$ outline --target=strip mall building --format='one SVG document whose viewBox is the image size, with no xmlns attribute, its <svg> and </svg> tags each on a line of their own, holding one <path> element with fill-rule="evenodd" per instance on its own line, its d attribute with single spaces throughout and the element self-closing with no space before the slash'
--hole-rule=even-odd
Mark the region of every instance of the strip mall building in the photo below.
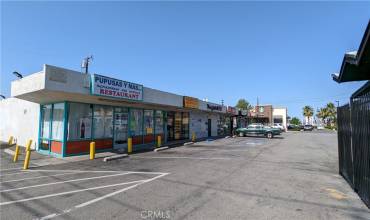
<svg viewBox="0 0 370 220">
<path fill-rule="evenodd" d="M 173 142 L 191 139 L 192 134 L 199 138 L 229 135 L 231 131 L 230 113 L 236 110 L 218 104 L 202 101 L 196 98 L 178 95 L 149 88 L 142 85 L 95 74 L 83 74 L 79 72 L 44 64 L 43 70 L 11 82 L 11 97 L 1 101 L 1 110 L 0 115 L 2 123 L 0 134 L 2 141 L 6 141 L 11 135 L 15 137 L 20 145 L 24 145 L 27 139 L 34 139 L 33 148 L 42 153 L 60 157 L 84 154 L 88 153 L 89 143 L 95 140 L 97 151 L 127 149 L 127 138 L 132 137 L 133 151 L 154 148 L 157 136 L 161 136 L 162 142 Z"/>
</svg>

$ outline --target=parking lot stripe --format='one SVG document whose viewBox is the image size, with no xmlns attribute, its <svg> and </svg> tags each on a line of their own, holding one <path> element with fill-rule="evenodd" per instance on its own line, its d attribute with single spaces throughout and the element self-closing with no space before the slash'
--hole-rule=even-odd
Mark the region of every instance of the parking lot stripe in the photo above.
<svg viewBox="0 0 370 220">
<path fill-rule="evenodd" d="M 0 175 L 0 177 L 6 176 L 17 175 L 24 174 L 27 172 L 25 171 L 20 171 L 22 172 L 10 173 Z"/>
<path fill-rule="evenodd" d="M 67 209 L 59 213 L 54 213 L 41 218 L 40 219 L 40 220 L 44 220 L 54 218 L 70 212 L 75 210 L 79 208 L 83 208 L 84 207 L 102 200 L 113 196 L 128 190 L 136 187 L 144 183 L 147 183 L 154 180 L 162 177 L 166 175 L 168 175 L 168 173 L 162 173 L 160 175 L 150 179 L 148 179 L 136 184 L 122 189 L 108 194 L 91 200 L 77 205 L 70 209 Z"/>
<path fill-rule="evenodd" d="M 217 157 L 176 157 L 160 156 L 131 156 L 131 158 L 149 159 L 190 159 L 207 160 L 229 160 L 234 158 Z"/>
<path fill-rule="evenodd" d="M 160 175 L 165 173 L 162 172 L 151 172 L 133 171 L 127 171 L 121 170 L 115 171 L 111 171 L 95 170 L 97 171 L 91 170 L 26 170 L 22 172 L 63 172 L 80 173 L 114 173 L 121 172 L 119 173 L 126 172 L 141 174 L 155 174 Z"/>
<path fill-rule="evenodd" d="M 33 179 L 37 179 L 50 177 L 59 176 L 72 174 L 76 174 L 71 172 L 70 172 L 68 173 L 61 173 L 52 175 L 48 175 L 33 177 L 26 178 L 20 179 L 11 180 L 7 181 L 0 182 L 0 184 L 5 183 L 14 182 L 28 180 Z"/>
<path fill-rule="evenodd" d="M 29 201 L 42 199 L 52 197 L 59 196 L 63 195 L 76 193 L 81 192 L 88 191 L 105 188 L 117 186 L 133 184 L 138 183 L 145 181 L 145 178 L 144 180 L 140 180 L 128 182 L 121 183 L 108 185 L 101 186 L 88 188 L 76 190 L 69 191 L 58 193 L 39 196 L 28 198 L 17 200 L 5 202 L 0 203 L 0 206 L 3 206 L 18 203 Z"/>
<path fill-rule="evenodd" d="M 1 190 L 0 193 L 14 191 L 31 188 L 35 188 L 38 187 L 54 185 L 59 184 L 82 181 L 96 179 L 112 177 L 116 176 L 120 176 L 124 175 L 131 174 L 131 172 L 125 172 L 127 173 L 123 173 L 108 175 L 100 176 L 84 178 L 68 180 L 64 181 L 55 182 L 42 184 L 34 185 L 23 187 L 15 188 L 11 189 Z"/>
<path fill-rule="evenodd" d="M 4 171 L 17 170 L 21 170 L 24 168 L 22 167 L 18 167 L 16 168 L 2 169 L 1 168 L 0 173 Z M 40 166 L 29 166 L 29 168 L 35 168 Z"/>
</svg>

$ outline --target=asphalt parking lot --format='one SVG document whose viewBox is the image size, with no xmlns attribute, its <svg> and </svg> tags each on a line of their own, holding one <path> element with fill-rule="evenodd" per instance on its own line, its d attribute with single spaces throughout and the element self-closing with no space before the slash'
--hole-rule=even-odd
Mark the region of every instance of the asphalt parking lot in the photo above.
<svg viewBox="0 0 370 220">
<path fill-rule="evenodd" d="M 280 138 L 269 139 L 254 137 L 240 137 L 200 142 L 193 145 L 183 146 L 159 152 L 149 152 L 132 155 L 128 158 L 103 163 L 101 159 L 72 162 L 32 168 L 27 171 L 22 171 L 19 164 L 12 164 L 10 156 L 1 152 L 1 177 L 0 200 L 1 219 L 370 219 L 370 212 L 338 173 L 337 160 L 337 138 L 335 132 L 316 131 L 312 132 L 294 132 L 284 133 Z"/>
</svg>

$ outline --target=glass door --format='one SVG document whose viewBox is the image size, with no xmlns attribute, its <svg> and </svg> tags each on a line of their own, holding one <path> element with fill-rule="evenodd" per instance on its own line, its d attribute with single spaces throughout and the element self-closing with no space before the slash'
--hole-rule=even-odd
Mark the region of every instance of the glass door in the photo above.
<svg viewBox="0 0 370 220">
<path fill-rule="evenodd" d="M 114 115 L 114 143 L 113 145 L 114 149 L 125 149 L 127 148 L 128 128 L 128 109 L 126 108 L 115 108 Z"/>
<path fill-rule="evenodd" d="M 174 130 L 174 112 L 168 112 L 167 115 L 167 137 L 168 141 L 173 141 L 175 139 Z"/>
</svg>

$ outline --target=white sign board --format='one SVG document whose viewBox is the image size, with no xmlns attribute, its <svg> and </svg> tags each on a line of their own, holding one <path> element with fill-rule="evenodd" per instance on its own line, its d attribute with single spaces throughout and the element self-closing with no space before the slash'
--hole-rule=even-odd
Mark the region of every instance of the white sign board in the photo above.
<svg viewBox="0 0 370 220">
<path fill-rule="evenodd" d="M 116 98 L 120 98 L 132 100 L 137 101 L 142 101 L 143 99 L 143 85 L 137 84 L 108 77 L 95 74 L 93 74 L 91 78 L 91 94 L 95 95 L 111 97 Z"/>
</svg>

